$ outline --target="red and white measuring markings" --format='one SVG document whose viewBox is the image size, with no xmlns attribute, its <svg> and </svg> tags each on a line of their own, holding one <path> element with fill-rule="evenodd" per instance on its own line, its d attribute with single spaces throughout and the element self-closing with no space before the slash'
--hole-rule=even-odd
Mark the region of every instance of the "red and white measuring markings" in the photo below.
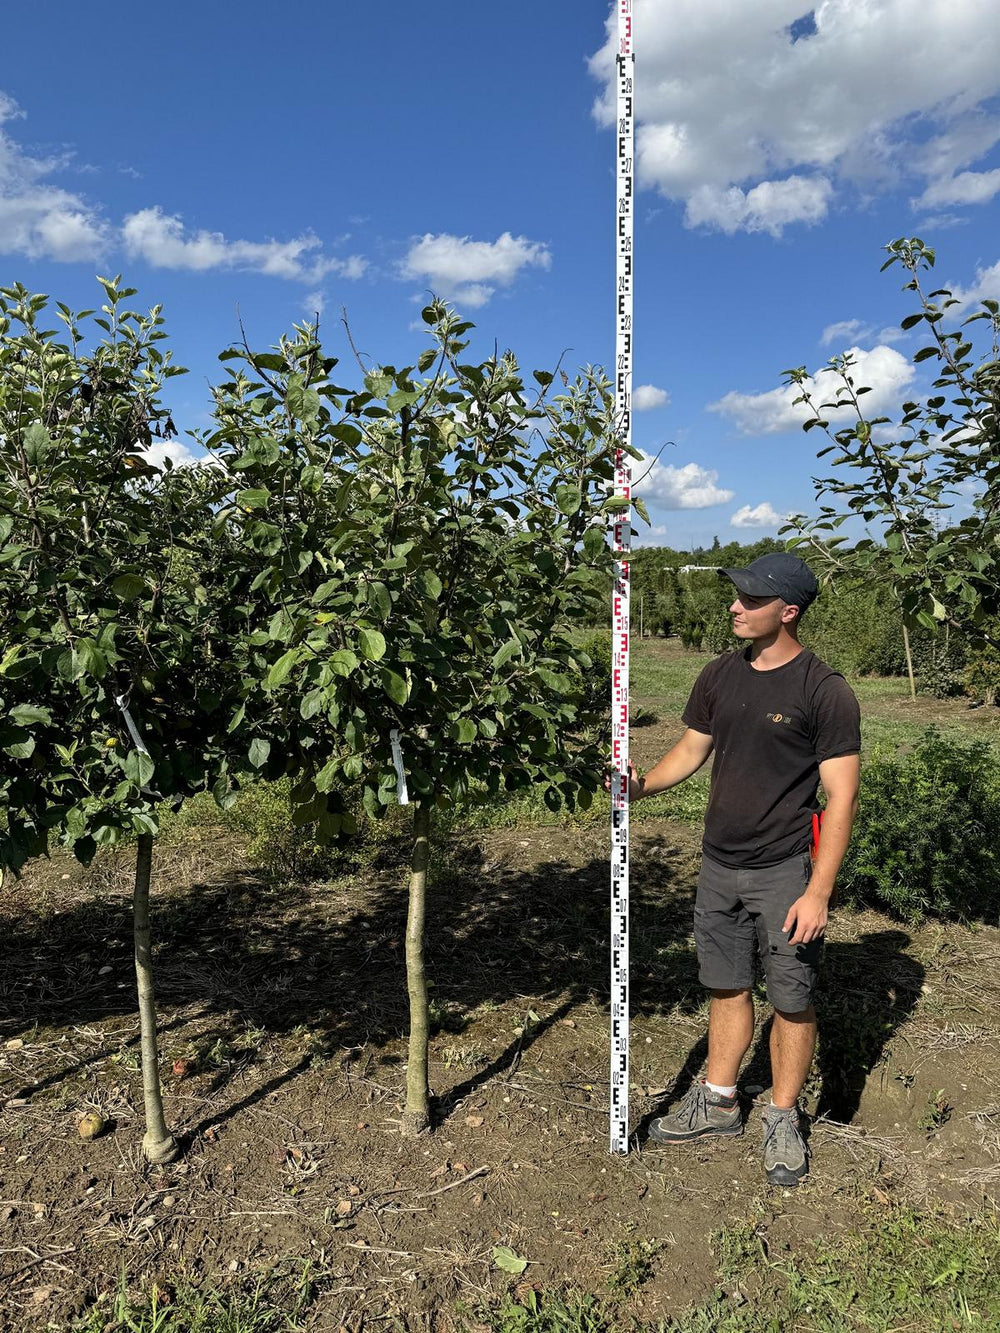
<svg viewBox="0 0 1000 1333">
<path fill-rule="evenodd" d="M 616 282 L 616 421 L 620 447 L 616 451 L 615 494 L 630 503 L 613 513 L 614 584 L 612 614 L 611 940 L 610 1151 L 628 1153 L 629 1139 L 629 672 L 631 513 L 631 439 L 634 176 L 633 91 L 634 85 L 633 0 L 618 0 L 617 99 Z"/>
</svg>

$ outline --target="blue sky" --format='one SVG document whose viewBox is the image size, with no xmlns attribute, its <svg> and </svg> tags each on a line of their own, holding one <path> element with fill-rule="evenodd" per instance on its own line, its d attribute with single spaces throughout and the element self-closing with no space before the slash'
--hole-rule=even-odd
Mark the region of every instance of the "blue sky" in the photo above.
<svg viewBox="0 0 1000 1333">
<path fill-rule="evenodd" d="M 477 323 L 484 356 L 498 339 L 529 368 L 613 359 L 614 153 L 605 97 L 613 71 L 606 0 L 511 0 L 503 7 L 448 0 L 366 6 L 304 0 L 224 6 L 176 0 L 169 10 L 37 0 L 4 15 L 10 58 L 0 79 L 0 283 L 17 280 L 77 307 L 95 305 L 94 273 L 124 272 L 145 303 L 163 302 L 177 358 L 193 372 L 171 387 L 179 427 L 204 426 L 217 353 L 237 335 L 237 310 L 258 347 L 319 307 L 333 351 L 344 350 L 338 314 L 346 306 L 358 346 L 378 362 L 412 363 L 422 343 L 412 327 L 430 290 L 450 298 Z M 801 363 L 816 371 L 831 354 L 855 346 L 878 401 L 890 409 L 920 386 L 906 360 L 915 345 L 895 327 L 909 308 L 895 269 L 880 277 L 881 247 L 895 236 L 918 234 L 939 250 L 938 276 L 969 298 L 1000 295 L 1000 21 L 994 0 L 828 0 L 808 10 L 802 0 L 635 0 L 639 186 L 636 231 L 636 390 L 635 443 L 652 454 L 668 443 L 645 486 L 655 527 L 639 539 L 679 546 L 773 533 L 785 512 L 811 509 L 816 437 L 802 434 L 780 382 L 780 370 Z"/>
</svg>

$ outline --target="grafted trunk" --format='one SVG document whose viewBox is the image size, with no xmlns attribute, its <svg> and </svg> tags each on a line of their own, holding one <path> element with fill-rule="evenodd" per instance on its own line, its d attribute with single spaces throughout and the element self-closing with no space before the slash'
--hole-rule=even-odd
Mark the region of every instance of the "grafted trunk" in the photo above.
<svg viewBox="0 0 1000 1333">
<path fill-rule="evenodd" d="M 178 1156 L 178 1147 L 165 1122 L 159 1071 L 157 1025 L 151 958 L 149 903 L 153 842 L 151 834 L 139 835 L 133 901 L 135 962 L 140 1023 L 141 1061 L 146 1129 L 142 1145 L 147 1160 L 154 1164 L 167 1163 Z"/>
<path fill-rule="evenodd" d="M 902 631 L 906 663 L 909 682 L 911 699 L 916 701 L 916 691 L 914 671 L 909 636 L 907 627 L 904 621 Z"/>
<path fill-rule="evenodd" d="M 414 826 L 405 953 L 410 1022 L 406 1090 L 406 1104 L 403 1119 L 403 1133 L 416 1136 L 430 1126 L 430 1096 L 428 1074 L 429 1017 L 424 959 L 424 942 L 426 907 L 426 893 L 431 807 L 428 800 L 420 800 L 414 804 Z"/>
</svg>

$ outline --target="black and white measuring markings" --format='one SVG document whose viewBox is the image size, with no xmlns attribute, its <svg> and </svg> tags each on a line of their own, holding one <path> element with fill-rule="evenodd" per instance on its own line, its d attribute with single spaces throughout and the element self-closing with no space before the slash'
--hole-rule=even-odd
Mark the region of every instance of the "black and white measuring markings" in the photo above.
<svg viewBox="0 0 1000 1333">
<path fill-rule="evenodd" d="M 631 504 L 613 514 L 614 584 L 612 614 L 611 948 L 610 1152 L 628 1153 L 629 1137 L 629 681 Z M 616 453 L 615 494 L 631 502 L 631 436 L 633 287 L 634 173 L 633 92 L 634 85 L 633 0 L 618 0 L 616 252 L 616 421 L 620 445 Z"/>
</svg>

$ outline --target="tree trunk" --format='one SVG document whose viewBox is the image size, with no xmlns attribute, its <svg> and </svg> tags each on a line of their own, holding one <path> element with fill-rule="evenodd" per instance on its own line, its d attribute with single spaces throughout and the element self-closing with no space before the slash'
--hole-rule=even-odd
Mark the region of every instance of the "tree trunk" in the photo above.
<svg viewBox="0 0 1000 1333">
<path fill-rule="evenodd" d="M 424 942 L 426 903 L 426 891 L 431 811 L 429 800 L 423 799 L 414 803 L 414 827 L 406 940 L 406 965 L 410 1023 L 406 1089 L 406 1104 L 403 1120 L 403 1134 L 415 1135 L 425 1131 L 430 1126 L 430 1097 L 428 1075 L 429 1022 L 426 977 L 424 966 Z"/>
<path fill-rule="evenodd" d="M 134 947 L 140 1022 L 141 1060 L 146 1131 L 142 1145 L 147 1160 L 154 1164 L 167 1163 L 178 1156 L 178 1146 L 165 1123 L 159 1071 L 156 1012 L 151 959 L 149 903 L 153 841 L 151 834 L 139 835 L 133 900 L 134 922 Z"/>
<path fill-rule="evenodd" d="M 916 694 L 915 681 L 910 642 L 907 628 L 904 621 L 902 628 L 905 655 L 910 687 L 911 700 L 916 700 Z"/>
</svg>

